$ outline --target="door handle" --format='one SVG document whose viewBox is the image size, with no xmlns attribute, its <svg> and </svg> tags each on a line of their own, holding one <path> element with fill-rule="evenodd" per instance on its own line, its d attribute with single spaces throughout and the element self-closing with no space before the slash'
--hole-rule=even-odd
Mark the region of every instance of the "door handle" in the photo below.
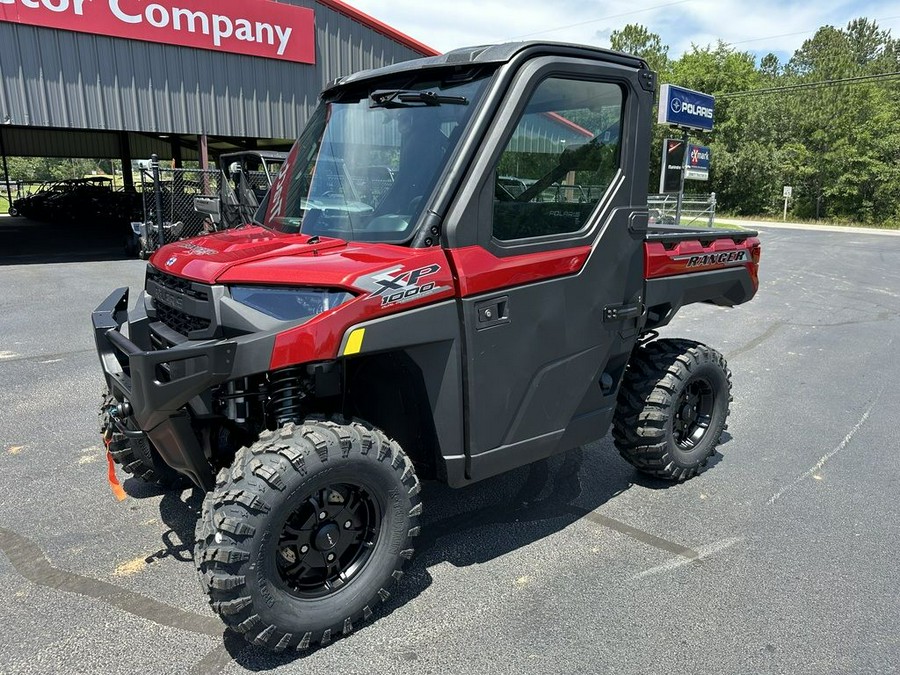
<svg viewBox="0 0 900 675">
<path fill-rule="evenodd" d="M 643 315 L 644 311 L 644 306 L 640 303 L 626 305 L 608 306 L 604 308 L 604 320 L 608 322 L 620 321 L 637 318 Z"/>
<path fill-rule="evenodd" d="M 509 305 L 508 296 L 504 296 L 500 298 L 494 298 L 476 303 L 475 308 L 477 318 L 476 323 L 476 328 L 480 330 L 501 324 L 509 322 Z"/>
</svg>

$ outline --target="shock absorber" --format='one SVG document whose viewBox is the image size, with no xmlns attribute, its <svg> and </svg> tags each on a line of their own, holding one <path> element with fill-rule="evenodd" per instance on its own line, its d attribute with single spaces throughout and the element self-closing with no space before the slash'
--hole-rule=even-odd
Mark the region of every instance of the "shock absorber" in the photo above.
<svg viewBox="0 0 900 675">
<path fill-rule="evenodd" d="M 297 367 L 293 367 L 269 373 L 269 395 L 268 414 L 280 426 L 290 422 L 298 423 L 302 421 L 304 414 L 302 402 L 307 396 L 309 392 L 308 378 L 304 369 Z"/>
</svg>

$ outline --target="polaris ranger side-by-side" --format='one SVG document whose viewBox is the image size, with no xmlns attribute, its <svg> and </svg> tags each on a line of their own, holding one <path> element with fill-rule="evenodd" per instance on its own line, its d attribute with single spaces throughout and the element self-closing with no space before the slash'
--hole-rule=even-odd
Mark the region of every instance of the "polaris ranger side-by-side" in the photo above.
<svg viewBox="0 0 900 675">
<path fill-rule="evenodd" d="M 521 43 L 468 49 L 346 77 L 329 86 L 260 210 L 259 223 L 161 248 L 149 262 L 145 290 L 129 313 L 127 288 L 115 291 L 93 314 L 94 332 L 108 388 L 100 418 L 111 456 L 138 478 L 170 485 L 186 478 L 206 492 L 196 538 L 195 562 L 214 611 L 250 641 L 279 651 L 324 643 L 361 625 L 400 580 L 420 530 L 420 479 L 437 479 L 457 488 L 598 439 L 610 430 L 623 457 L 644 473 L 678 482 L 696 474 L 715 450 L 729 411 L 731 377 L 723 356 L 707 346 L 687 340 L 654 339 L 682 306 L 697 301 L 732 306 L 751 300 L 758 287 L 759 242 L 753 232 L 649 226 L 646 194 L 655 78 L 643 60 L 603 50 L 559 44 Z M 393 181 L 377 195 L 353 180 L 369 167 L 389 167 Z"/>
</svg>

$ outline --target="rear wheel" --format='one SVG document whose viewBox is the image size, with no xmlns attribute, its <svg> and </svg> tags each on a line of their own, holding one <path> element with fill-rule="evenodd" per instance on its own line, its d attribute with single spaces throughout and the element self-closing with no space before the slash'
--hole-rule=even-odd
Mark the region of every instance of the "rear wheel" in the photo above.
<svg viewBox="0 0 900 675">
<path fill-rule="evenodd" d="M 725 429 L 731 398 L 731 375 L 724 357 L 714 349 L 697 342 L 686 340 L 660 339 L 638 348 L 629 363 L 619 394 L 613 428 L 613 439 L 623 458 L 641 471 L 658 478 L 677 481 L 687 480 L 699 472 L 714 452 Z"/>
<path fill-rule="evenodd" d="M 189 485 L 188 479 L 167 465 L 147 438 L 130 439 L 117 430 L 111 419 L 111 411 L 117 403 L 108 393 L 104 398 L 100 411 L 100 429 L 114 462 L 119 465 L 128 473 L 143 481 L 168 489 L 183 488 Z"/>
<path fill-rule="evenodd" d="M 390 587 L 401 578 L 403 566 L 413 553 L 412 540 L 419 532 L 420 487 L 411 462 L 397 443 L 374 428 L 358 421 L 313 419 L 299 425 L 288 424 L 278 432 L 264 432 L 253 446 L 239 450 L 232 467 L 219 472 L 216 488 L 206 496 L 197 529 L 195 562 L 212 607 L 227 625 L 244 634 L 248 641 L 274 650 L 303 649 L 317 643 L 326 644 L 339 635 L 347 634 L 371 616 L 375 606 L 390 597 Z"/>
</svg>

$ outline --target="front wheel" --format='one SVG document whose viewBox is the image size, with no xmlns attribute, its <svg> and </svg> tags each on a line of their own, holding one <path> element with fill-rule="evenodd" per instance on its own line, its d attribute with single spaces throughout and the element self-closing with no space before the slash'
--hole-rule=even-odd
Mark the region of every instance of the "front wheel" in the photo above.
<svg viewBox="0 0 900 675">
<path fill-rule="evenodd" d="M 731 399 L 731 375 L 724 357 L 714 349 L 694 341 L 679 339 L 660 339 L 636 349 L 628 365 L 619 393 L 613 427 L 614 442 L 623 458 L 644 473 L 667 480 L 684 481 L 697 474 L 715 451 L 726 425 Z"/>
<path fill-rule="evenodd" d="M 412 539 L 419 533 L 420 487 L 411 462 L 397 443 L 378 430 L 359 421 L 313 419 L 301 425 L 289 424 L 277 432 L 265 431 L 255 444 L 238 452 L 232 467 L 219 472 L 216 488 L 206 496 L 197 529 L 195 562 L 212 607 L 227 625 L 244 635 L 249 642 L 275 650 L 306 648 L 314 644 L 326 644 L 338 635 L 347 634 L 371 616 L 376 605 L 390 597 L 389 587 L 403 576 L 402 567 L 413 554 Z"/>
<path fill-rule="evenodd" d="M 146 437 L 130 439 L 116 429 L 111 417 L 116 402 L 110 394 L 105 393 L 100 410 L 100 429 L 108 450 L 114 462 L 122 467 L 125 471 L 141 481 L 152 484 L 164 489 L 182 489 L 189 485 L 188 479 L 166 464 L 157 451 Z"/>
</svg>

